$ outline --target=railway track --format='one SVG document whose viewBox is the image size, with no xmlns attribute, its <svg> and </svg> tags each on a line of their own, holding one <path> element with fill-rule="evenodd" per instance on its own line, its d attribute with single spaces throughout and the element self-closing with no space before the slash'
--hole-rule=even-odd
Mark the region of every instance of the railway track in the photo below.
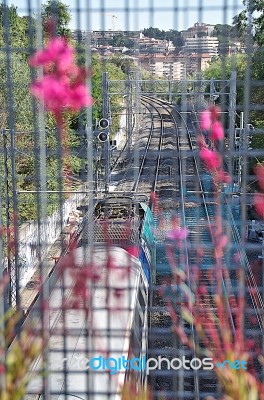
<svg viewBox="0 0 264 400">
<path fill-rule="evenodd" d="M 195 140 L 195 124 L 197 120 L 190 115 L 185 117 L 169 104 L 157 99 L 149 99 L 152 103 L 157 104 L 169 113 L 171 117 L 171 137 L 176 136 L 177 144 L 178 164 L 172 176 L 176 177 L 175 187 L 178 192 L 174 204 L 178 205 L 176 211 L 183 227 L 188 227 L 189 233 L 186 253 L 182 252 L 178 259 L 187 276 L 186 282 L 191 290 L 195 292 L 197 283 L 192 276 L 190 267 L 198 262 L 195 250 L 200 244 L 204 250 L 204 257 L 200 266 L 201 272 L 199 285 L 203 285 L 206 289 L 206 295 L 201 296 L 200 303 L 206 313 L 215 313 L 216 308 L 213 297 L 219 284 L 226 298 L 235 300 L 238 296 L 237 276 L 234 270 L 227 265 L 231 258 L 223 257 L 222 262 L 222 272 L 212 279 L 215 270 L 214 245 L 210 232 L 214 226 L 217 205 L 212 197 L 205 194 L 209 176 L 198 164 L 197 155 L 198 151 Z M 218 399 L 222 394 L 218 385 L 214 371 L 194 370 L 181 372 L 168 373 L 168 371 L 156 371 L 150 378 L 151 387 L 155 389 L 156 398 L 162 394 L 166 394 L 166 399 L 203 399 L 211 395 Z M 166 311 L 166 302 L 159 294 L 163 284 L 163 277 L 158 274 L 157 279 L 159 285 L 154 296 L 152 332 L 149 347 L 157 349 L 150 356 L 167 355 L 196 357 L 186 346 L 182 346 L 170 333 L 171 322 L 170 317 Z M 246 297 L 253 313 L 260 321 L 259 310 L 256 306 L 259 302 L 260 294 L 253 296 L 249 290 L 250 295 Z M 225 214 L 227 208 L 222 208 L 223 220 L 229 237 L 235 235 L 233 226 L 231 226 L 229 220 L 232 216 L 232 212 Z M 185 330 L 194 343 L 200 343 L 194 330 L 193 326 L 182 321 Z M 235 330 L 234 310 L 231 303 L 227 305 L 228 317 L 233 334 Z M 170 295 L 177 294 L 173 290 L 175 285 L 173 280 L 167 280 L 166 290 Z M 232 250 L 232 255 L 242 253 L 237 241 Z M 252 274 L 247 273 L 251 279 L 251 285 L 256 291 L 256 286 L 252 280 Z M 249 338 L 250 332 L 246 323 L 245 335 Z M 179 310 L 179 302 L 175 302 L 175 310 Z M 164 255 L 163 262 L 165 259 L 165 251 L 161 246 Z M 220 332 L 220 326 L 216 327 Z"/>
<path fill-rule="evenodd" d="M 177 143 L 171 143 L 171 136 L 168 132 L 168 122 L 169 114 L 161 113 L 158 106 L 149 103 L 142 98 L 142 102 L 148 112 L 144 119 L 143 123 L 145 127 L 144 131 L 140 132 L 140 136 L 134 146 L 133 154 L 123 173 L 123 176 L 116 187 L 116 191 L 120 192 L 151 195 L 149 194 L 159 192 L 162 190 L 172 191 L 176 189 L 165 180 L 170 180 L 171 170 L 171 165 L 166 164 L 166 157 L 164 157 L 164 148 L 169 146 L 174 150 Z M 160 182 L 163 182 L 163 188 L 161 186 Z M 169 184 L 169 188 L 165 187 Z"/>
</svg>

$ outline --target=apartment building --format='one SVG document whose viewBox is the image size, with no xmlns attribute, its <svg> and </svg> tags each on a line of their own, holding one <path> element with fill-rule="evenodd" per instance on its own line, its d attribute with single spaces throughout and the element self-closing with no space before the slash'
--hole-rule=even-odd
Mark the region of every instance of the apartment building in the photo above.
<svg viewBox="0 0 264 400">
<path fill-rule="evenodd" d="M 205 36 L 207 37 L 190 37 L 185 39 L 184 46 L 183 45 L 182 53 L 187 54 L 210 54 L 211 56 L 212 57 L 218 54 L 219 44 L 218 38 L 216 37 L 211 37 Z"/>
<path fill-rule="evenodd" d="M 165 56 L 167 55 L 156 53 L 158 54 L 139 54 L 139 65 L 145 69 L 149 72 L 154 76 L 166 78 L 176 80 L 181 80 L 186 79 L 187 76 L 195 74 L 204 70 L 209 64 L 211 60 L 211 55 L 207 53 L 197 55 L 199 54 L 184 55 L 184 54 L 172 56 Z"/>
<path fill-rule="evenodd" d="M 188 28 L 188 30 L 181 31 L 181 36 L 185 41 L 187 38 L 202 37 L 207 37 L 212 36 L 212 34 L 214 30 L 214 25 L 203 23 L 196 22 L 193 27 Z"/>
<path fill-rule="evenodd" d="M 140 53 L 169 53 L 175 51 L 175 47 L 171 41 L 146 37 L 141 33 L 140 35 L 139 42 L 139 49 Z"/>
</svg>

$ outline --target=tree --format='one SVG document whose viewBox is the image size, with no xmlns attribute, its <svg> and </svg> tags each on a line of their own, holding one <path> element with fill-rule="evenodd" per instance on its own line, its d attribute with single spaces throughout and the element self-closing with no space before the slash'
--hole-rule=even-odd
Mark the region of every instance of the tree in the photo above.
<svg viewBox="0 0 264 400">
<path fill-rule="evenodd" d="M 2 27 L 4 27 L 9 24 L 10 28 L 16 27 L 18 18 L 17 9 L 18 8 L 13 5 L 9 6 L 5 4 L 1 4 L 0 7 L 0 23 Z"/>
<path fill-rule="evenodd" d="M 211 62 L 208 67 L 204 72 L 204 78 L 207 79 L 215 78 L 216 79 L 221 80 L 223 76 L 223 71 L 227 80 L 231 77 L 231 72 L 234 68 L 237 72 L 237 80 L 243 80 L 245 72 L 247 57 L 245 54 L 237 54 L 237 55 L 225 58 L 224 62 L 219 58 Z M 222 68 L 224 64 L 225 69 Z"/>
<path fill-rule="evenodd" d="M 0 6 L 0 46 L 2 47 L 7 44 L 14 48 L 25 48 L 29 47 L 29 42 L 30 38 L 34 40 L 35 20 L 31 17 L 20 17 L 17 12 L 17 7 L 13 6 L 14 5 L 9 6 L 2 4 Z"/>
<path fill-rule="evenodd" d="M 0 56 L 0 104 L 1 128 L 10 128 L 9 123 L 9 114 L 11 111 L 8 101 L 10 93 L 13 99 L 12 110 L 12 115 L 10 116 L 14 121 L 16 131 L 17 130 L 24 130 L 28 131 L 33 129 L 32 102 L 31 96 L 29 92 L 30 74 L 27 60 L 22 54 L 13 52 L 10 58 L 10 68 L 9 72 L 11 76 L 11 88 L 7 75 L 7 66 L 5 54 L 1 53 Z"/>
<path fill-rule="evenodd" d="M 264 45 L 264 0 L 243 0 L 243 4 L 247 8 L 234 17 L 233 23 L 236 27 L 240 37 L 244 40 L 247 32 L 247 28 L 249 20 L 248 19 L 248 15 L 253 14 L 252 23 L 253 27 L 252 34 L 255 41 L 257 45 L 262 46 Z"/>
<path fill-rule="evenodd" d="M 164 40 L 164 39 L 172 41 L 175 47 L 179 47 L 183 45 L 182 39 L 180 34 L 181 33 L 176 30 L 173 30 L 171 29 L 168 31 L 161 30 L 157 28 L 149 27 L 151 28 L 146 28 L 141 32 L 146 36 L 152 38 L 154 38 Z"/>
<path fill-rule="evenodd" d="M 214 78 L 215 80 L 230 79 L 231 75 L 231 71 L 236 70 L 237 74 L 237 81 L 244 81 L 247 61 L 247 55 L 243 54 L 238 54 L 236 55 L 228 56 L 224 58 L 224 61 L 219 58 L 211 62 L 208 67 L 204 72 L 204 78 L 208 80 Z M 244 100 L 244 88 L 240 83 L 237 87 L 237 105 L 242 105 Z M 216 90 L 220 92 L 223 87 L 219 84 L 214 83 Z M 221 98 L 219 97 L 218 101 L 220 102 Z M 207 91 L 210 90 L 208 86 Z"/>
<path fill-rule="evenodd" d="M 70 37 L 70 31 L 68 27 L 69 21 L 70 23 L 71 17 L 69 11 L 69 6 L 65 5 L 62 1 L 58 0 L 48 0 L 42 7 L 41 15 L 43 20 L 43 25 L 46 31 L 50 21 L 55 20 L 56 26 L 56 32 L 59 36 Z"/>
<path fill-rule="evenodd" d="M 92 61 L 92 95 L 94 100 L 93 109 L 93 120 L 102 118 L 102 105 L 103 101 L 102 86 L 102 72 L 105 71 L 108 73 L 108 78 L 111 80 L 125 80 L 125 75 L 122 69 L 122 65 L 119 57 L 112 57 L 106 64 L 102 64 L 100 60 L 97 56 L 93 56 Z M 118 129 L 119 123 L 119 116 L 114 114 L 116 110 L 117 112 L 120 105 L 121 100 L 122 102 L 121 96 L 113 95 L 111 98 L 111 106 L 113 115 L 112 122 L 112 129 L 114 130 Z"/>
<path fill-rule="evenodd" d="M 263 65 L 264 53 L 262 48 L 264 45 L 264 0 L 242 0 L 245 8 L 241 13 L 234 17 L 233 23 L 234 23 L 241 40 L 245 41 L 247 34 L 251 33 L 255 44 L 253 54 L 248 55 L 251 59 L 251 77 L 253 80 L 261 82 L 264 78 L 264 69 Z M 264 104 L 264 99 L 262 87 L 259 85 L 252 85 L 250 93 L 252 98 L 250 99 L 253 109 L 250 114 L 250 119 L 252 124 L 257 127 L 262 128 L 264 127 L 263 113 L 257 110 L 258 106 Z M 248 25 L 250 14 L 252 17 L 252 29 L 249 33 L 250 26 Z"/>
</svg>

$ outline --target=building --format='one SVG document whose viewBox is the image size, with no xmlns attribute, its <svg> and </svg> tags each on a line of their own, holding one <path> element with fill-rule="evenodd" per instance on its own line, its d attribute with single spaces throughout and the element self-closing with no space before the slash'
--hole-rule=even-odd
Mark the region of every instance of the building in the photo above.
<svg viewBox="0 0 264 400">
<path fill-rule="evenodd" d="M 185 54 L 175 55 L 168 55 L 158 53 L 154 54 L 139 54 L 139 65 L 143 68 L 149 72 L 154 76 L 162 78 L 166 78 L 176 80 L 182 80 L 186 79 L 188 75 L 193 75 L 206 69 L 210 62 L 212 57 L 209 53 L 184 55 Z"/>
<path fill-rule="evenodd" d="M 207 37 L 212 36 L 214 29 L 214 25 L 213 25 L 202 23 L 196 22 L 193 27 L 188 28 L 188 30 L 185 30 L 181 32 L 181 37 L 182 35 L 183 40 L 186 40 L 188 38 L 203 37 Z"/>
<path fill-rule="evenodd" d="M 165 39 L 158 39 L 146 37 L 141 33 L 140 35 L 139 42 L 139 49 L 140 53 L 169 53 L 175 51 L 175 47 L 172 42 Z"/>
<path fill-rule="evenodd" d="M 211 56 L 212 57 L 218 54 L 219 44 L 218 38 L 216 37 L 211 37 L 205 36 L 207 37 L 194 37 L 186 38 L 184 44 L 182 51 L 185 54 L 210 54 Z"/>
<path fill-rule="evenodd" d="M 78 30 L 73 30 L 71 31 L 72 37 L 72 39 L 81 41 L 85 41 L 88 36 L 89 33 L 90 35 L 91 42 L 93 46 L 102 45 L 107 45 L 109 41 L 111 41 L 115 36 L 119 36 L 122 35 L 122 37 L 127 38 L 136 39 L 134 38 L 139 38 L 140 32 L 138 31 L 131 31 L 111 30 L 107 30 L 109 31 L 103 30 L 93 31 L 89 32 L 84 30 L 76 29 Z"/>
<path fill-rule="evenodd" d="M 185 67 L 184 62 L 173 57 L 158 53 L 153 54 L 139 54 L 139 62 L 140 66 L 149 72 L 154 76 L 158 77 L 169 78 L 176 80 L 184 79 L 185 74 Z"/>
</svg>

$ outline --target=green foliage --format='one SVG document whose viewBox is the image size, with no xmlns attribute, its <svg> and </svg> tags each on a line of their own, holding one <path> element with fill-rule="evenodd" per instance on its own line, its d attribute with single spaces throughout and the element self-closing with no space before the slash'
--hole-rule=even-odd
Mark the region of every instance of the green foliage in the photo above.
<svg viewBox="0 0 264 400">
<path fill-rule="evenodd" d="M 237 54 L 239 55 L 227 57 L 223 60 L 219 58 L 211 62 L 204 74 L 204 78 L 207 79 L 215 78 L 220 80 L 224 78 L 229 79 L 231 75 L 231 71 L 235 69 L 237 73 L 237 105 L 242 106 L 244 101 L 244 82 L 248 59 L 251 55 L 247 56 L 246 54 Z M 264 104 L 264 98 L 262 86 L 253 85 L 250 94 L 251 98 L 250 101 L 252 105 L 253 109 L 250 114 L 250 121 L 256 128 L 264 128 L 264 121 L 263 112 L 261 111 L 253 110 L 259 105 Z M 256 81 L 264 81 L 264 52 L 259 50 L 253 54 L 251 62 L 251 78 Z M 215 89 L 220 89 L 221 87 Z"/>
<path fill-rule="evenodd" d="M 92 95 L 94 100 L 93 109 L 93 120 L 102 118 L 102 106 L 103 102 L 102 85 L 102 72 L 107 72 L 109 80 L 124 80 L 125 76 L 120 63 L 120 59 L 115 57 L 109 59 L 106 63 L 102 64 L 101 60 L 96 56 L 92 56 Z M 112 95 L 111 98 L 111 105 L 113 117 L 112 120 L 112 126 L 111 126 L 113 133 L 117 130 L 119 126 L 119 119 L 120 115 L 117 115 L 120 110 L 122 99 L 119 95 Z M 123 68 L 125 64 L 124 62 Z"/>
<path fill-rule="evenodd" d="M 133 48 L 135 44 L 135 40 L 134 40 L 130 38 L 124 37 L 124 36 L 121 32 L 115 35 L 114 35 L 112 40 L 108 41 L 109 45 L 111 45 L 117 47 L 124 47 L 122 46 L 129 48 Z"/>
<path fill-rule="evenodd" d="M 10 25 L 9 43 L 14 50 L 8 60 L 3 50 L 0 55 L 0 116 L 1 124 L 0 129 L 10 129 L 13 123 L 16 131 L 24 132 L 15 135 L 16 158 L 16 167 L 17 189 L 34 191 L 39 188 L 39 183 L 36 179 L 39 173 L 39 161 L 33 152 L 39 148 L 39 133 L 36 129 L 38 124 L 37 114 L 33 113 L 34 105 L 29 88 L 32 76 L 28 63 L 28 44 L 34 44 L 34 30 L 37 22 L 32 18 L 18 16 L 16 7 L 0 5 L 0 47 L 5 45 L 3 33 L 7 17 Z M 130 64 L 124 57 L 114 57 L 103 64 L 99 58 L 95 56 L 92 59 L 92 84 L 94 101 L 93 112 L 93 119 L 102 117 L 102 72 L 106 70 L 110 79 L 125 79 L 125 73 L 129 68 Z M 59 183 L 61 179 L 62 166 L 58 156 L 58 145 L 56 125 L 54 117 L 51 113 L 46 113 L 45 118 L 46 145 L 47 157 L 46 161 L 47 169 L 47 190 L 60 190 Z M 68 127 L 78 128 L 78 120 L 85 124 L 84 113 L 65 113 L 64 118 L 66 138 L 64 145 L 68 149 L 65 150 L 68 166 L 73 174 L 78 174 L 83 160 L 77 156 L 81 143 L 80 137 Z M 19 223 L 37 218 L 37 202 L 35 194 L 19 194 Z M 57 17 L 57 32 L 62 35 L 67 34 L 67 29 L 70 19 L 68 7 L 58 0 L 55 5 L 58 12 Z M 117 96 L 111 96 L 111 102 L 112 120 L 111 133 L 115 132 L 119 124 L 121 97 Z M 53 13 L 52 1 L 48 0 L 42 7 L 42 16 L 45 25 Z M 48 195 L 48 213 L 53 212 L 58 202 L 58 195 Z M 85 65 L 85 51 L 84 46 L 77 46 L 77 60 L 79 65 Z M 3 157 L 1 156 L 0 173 L 4 176 L 4 168 Z M 11 157 L 8 161 L 8 169 L 11 170 Z M 6 194 L 2 193 L 2 197 L 4 200 Z M 117 41 L 122 39 L 117 37 Z"/>
<path fill-rule="evenodd" d="M 127 58 L 120 54 L 116 54 L 118 55 L 112 55 L 109 59 L 109 61 L 119 67 L 123 73 L 128 74 L 133 65 L 133 61 L 132 60 Z"/>
<path fill-rule="evenodd" d="M 258 81 L 260 82 L 264 80 L 264 53 L 262 50 L 258 50 L 253 56 L 252 60 L 252 64 L 251 73 L 252 80 Z M 258 105 L 264 105 L 264 98 L 263 89 L 262 85 L 253 85 L 251 92 L 251 101 L 253 108 L 257 108 Z M 252 123 L 255 127 L 260 128 L 264 128 L 264 118 L 263 111 L 255 110 L 251 112 Z M 263 148 L 263 146 L 260 147 Z"/>
<path fill-rule="evenodd" d="M 29 91 L 30 73 L 28 64 L 23 55 L 19 53 L 12 53 L 9 60 L 8 60 L 5 53 L 0 53 L 0 99 L 1 107 L 0 111 L 1 115 L 1 128 L 11 128 L 10 123 L 10 117 L 14 121 L 15 129 L 18 130 L 32 130 L 33 125 L 32 114 L 32 99 Z M 12 107 L 10 107 L 10 101 L 12 101 Z"/>
<path fill-rule="evenodd" d="M 237 79 L 243 80 L 246 66 L 247 58 L 246 54 L 238 54 L 234 56 L 225 57 L 224 60 L 218 58 L 212 61 L 204 72 L 204 78 L 207 79 L 215 78 L 216 79 L 222 79 L 224 75 L 228 80 L 231 75 L 231 71 L 235 69 L 237 72 Z"/>
<path fill-rule="evenodd" d="M 247 22 L 246 12 L 244 9 L 242 12 L 233 18 L 233 23 L 235 31 L 236 29 L 238 39 L 243 43 L 245 44 L 246 40 Z"/>
<path fill-rule="evenodd" d="M 183 45 L 183 43 L 180 32 L 176 30 L 171 29 L 168 31 L 161 30 L 158 28 L 149 27 L 151 28 L 146 28 L 141 32 L 147 37 L 154 38 L 163 40 L 164 39 L 172 41 L 175 47 L 179 47 Z"/>
<path fill-rule="evenodd" d="M 231 75 L 231 71 L 235 69 L 237 73 L 237 81 L 243 81 L 245 76 L 245 72 L 247 63 L 247 55 L 243 54 L 238 54 L 234 56 L 228 56 L 223 59 L 222 58 L 218 58 L 212 61 L 204 72 L 204 78 L 209 80 L 209 79 L 213 78 L 217 80 L 230 79 Z M 237 104 L 243 105 L 244 87 L 240 83 L 237 87 Z M 221 86 L 217 87 L 215 84 L 217 90 L 221 91 Z"/>
<path fill-rule="evenodd" d="M 42 7 L 42 11 L 41 13 L 43 21 L 44 27 L 46 27 L 48 20 L 49 22 L 52 18 L 56 20 L 56 27 L 57 33 L 59 36 L 63 36 L 70 37 L 70 31 L 68 28 L 68 24 L 70 23 L 71 17 L 69 11 L 69 6 L 65 5 L 61 0 L 48 0 Z"/>
<path fill-rule="evenodd" d="M 218 24 L 214 26 L 214 29 L 212 33 L 212 36 L 215 36 L 219 38 L 229 38 L 227 39 L 234 38 L 232 39 L 236 38 L 236 32 L 234 28 L 234 26 L 226 24 Z"/>
<path fill-rule="evenodd" d="M 229 50 L 229 47 L 236 38 L 237 34 L 235 27 L 227 24 L 218 24 L 214 26 L 214 31 L 212 32 L 212 36 L 216 36 L 218 38 L 219 42 L 219 54 L 224 55 L 228 54 Z"/>
<path fill-rule="evenodd" d="M 253 31 L 252 31 L 256 44 L 260 46 L 264 46 L 264 0 L 242 0 L 245 7 L 245 10 L 244 10 L 236 16 L 234 18 L 233 22 L 236 26 L 241 38 L 244 40 L 246 35 L 248 22 L 248 13 L 253 14 L 253 18 L 252 22 L 253 26 Z"/>
<path fill-rule="evenodd" d="M 8 44 L 14 48 L 24 48 L 26 53 L 28 53 L 27 47 L 29 46 L 29 32 L 31 36 L 34 39 L 35 24 L 35 20 L 31 17 L 27 16 L 21 17 L 17 14 L 17 7 L 13 6 L 14 5 L 9 6 L 2 4 L 0 6 L 0 46 L 3 47 Z"/>
<path fill-rule="evenodd" d="M 256 81 L 263 81 L 264 77 L 264 51 L 261 49 L 264 44 L 264 0 L 242 0 L 246 9 L 234 17 L 233 23 L 238 33 L 239 39 L 245 43 L 249 27 L 248 24 L 248 15 L 252 14 L 252 32 L 249 32 L 253 35 L 254 43 L 254 53 L 248 56 L 251 58 L 250 62 L 251 78 Z M 257 105 L 264 105 L 263 89 L 258 85 L 252 85 L 251 92 L 251 103 L 255 109 Z M 252 124 L 260 128 L 264 128 L 264 123 L 263 112 L 253 110 L 255 111 L 251 111 L 250 118 Z"/>
</svg>

